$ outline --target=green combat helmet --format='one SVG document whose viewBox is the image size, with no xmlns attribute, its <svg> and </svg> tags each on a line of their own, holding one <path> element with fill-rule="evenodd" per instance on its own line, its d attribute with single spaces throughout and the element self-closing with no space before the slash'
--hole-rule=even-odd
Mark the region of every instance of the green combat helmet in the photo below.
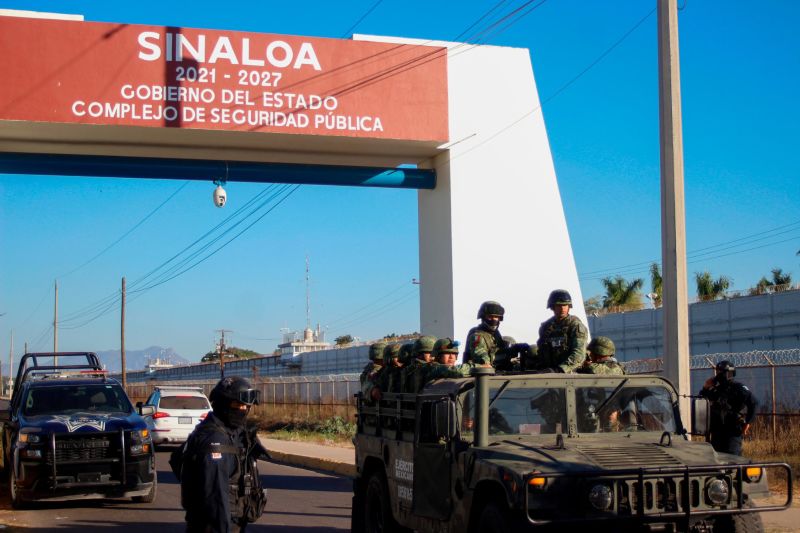
<svg viewBox="0 0 800 533">
<path fill-rule="evenodd" d="M 403 366 L 407 365 L 413 361 L 414 355 L 414 343 L 406 343 L 401 346 L 399 358 L 400 362 Z"/>
<path fill-rule="evenodd" d="M 414 344 L 413 351 L 413 355 L 415 358 L 419 356 L 420 353 L 425 352 L 432 352 L 435 344 L 437 340 L 435 336 L 425 335 L 416 340 Z"/>
<path fill-rule="evenodd" d="M 383 362 L 384 355 L 384 351 L 387 345 L 388 344 L 381 341 L 374 343 L 370 346 L 369 355 L 369 359 L 374 362 L 378 361 Z"/>
<path fill-rule="evenodd" d="M 433 359 L 438 361 L 440 354 L 450 353 L 457 354 L 459 353 L 459 342 L 453 340 L 449 338 L 441 338 L 436 341 L 431 352 Z"/>
<path fill-rule="evenodd" d="M 386 346 L 383 352 L 383 359 L 386 364 L 390 364 L 392 360 L 400 357 L 400 353 L 402 345 L 398 343 L 394 343 L 386 345 Z"/>
<path fill-rule="evenodd" d="M 600 336 L 599 337 L 593 338 L 587 347 L 588 351 L 597 356 L 608 357 L 613 357 L 615 354 L 615 346 L 613 342 L 609 337 Z"/>
</svg>

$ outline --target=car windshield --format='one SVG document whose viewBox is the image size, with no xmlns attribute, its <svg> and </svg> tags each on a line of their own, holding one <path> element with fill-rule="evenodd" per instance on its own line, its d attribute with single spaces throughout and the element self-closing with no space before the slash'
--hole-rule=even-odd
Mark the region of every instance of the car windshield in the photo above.
<svg viewBox="0 0 800 533">
<path fill-rule="evenodd" d="M 629 431 L 676 432 L 676 425 L 670 392 L 664 386 L 624 386 L 620 387 L 579 387 L 575 389 L 578 432 L 591 433 Z"/>
<path fill-rule="evenodd" d="M 107 384 L 83 385 L 66 385 L 60 386 L 32 387 L 28 392 L 23 405 L 23 414 L 27 416 L 46 415 L 83 412 L 94 413 L 131 413 L 132 407 L 121 387 Z"/>
<path fill-rule="evenodd" d="M 562 433 L 567 430 L 567 416 L 566 393 L 565 389 L 552 387 L 503 386 L 490 389 L 489 435 L 549 435 Z"/>
<path fill-rule="evenodd" d="M 208 401 L 205 397 L 197 396 L 165 396 L 161 398 L 158 408 L 163 409 L 175 409 L 198 410 L 206 410 L 210 408 Z"/>
</svg>

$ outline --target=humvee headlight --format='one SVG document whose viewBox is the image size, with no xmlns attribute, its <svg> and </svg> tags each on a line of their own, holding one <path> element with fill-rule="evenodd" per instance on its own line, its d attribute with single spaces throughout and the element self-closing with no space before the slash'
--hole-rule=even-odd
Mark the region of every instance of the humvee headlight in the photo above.
<svg viewBox="0 0 800 533">
<path fill-rule="evenodd" d="M 609 509 L 613 502 L 613 494 L 611 488 L 604 484 L 597 484 L 591 488 L 588 497 L 591 504 L 595 509 L 603 511 Z"/>
<path fill-rule="evenodd" d="M 721 479 L 714 479 L 707 484 L 706 489 L 706 494 L 710 502 L 717 505 L 721 505 L 727 503 L 729 498 L 729 489 L 727 483 Z"/>
<path fill-rule="evenodd" d="M 755 483 L 761 480 L 762 474 L 762 469 L 759 467 L 749 467 L 745 469 L 744 480 L 748 482 Z"/>
</svg>

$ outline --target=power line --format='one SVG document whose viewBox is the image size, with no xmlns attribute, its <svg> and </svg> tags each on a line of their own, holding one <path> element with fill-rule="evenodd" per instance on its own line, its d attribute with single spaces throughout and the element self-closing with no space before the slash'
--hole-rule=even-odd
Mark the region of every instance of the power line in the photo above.
<svg viewBox="0 0 800 533">
<path fill-rule="evenodd" d="M 800 230 L 800 220 L 791 224 L 784 225 L 752 234 L 747 236 L 690 251 L 687 253 L 687 257 L 695 261 L 699 258 L 727 251 L 741 246 L 745 246 L 781 235 L 795 231 Z M 625 265 L 614 268 L 608 268 L 586 272 L 580 278 L 599 279 L 606 274 L 622 273 L 631 271 L 639 272 L 643 269 L 637 267 L 648 266 L 654 263 L 661 263 L 656 259 Z M 705 257 L 709 260 L 717 257 Z"/>
<path fill-rule="evenodd" d="M 63 278 L 81 269 L 101 256 L 139 227 L 165 205 L 184 188 L 190 183 L 190 181 L 186 181 L 166 199 L 121 236 L 95 255 L 83 263 L 68 272 L 57 277 L 58 279 Z"/>
<path fill-rule="evenodd" d="M 381 4 L 382 0 L 377 0 L 350 28 L 343 34 L 342 38 L 346 38 L 350 36 L 353 30 L 369 15 L 377 8 L 379 4 Z"/>
<path fill-rule="evenodd" d="M 244 233 L 270 213 L 293 194 L 302 185 L 295 185 L 292 189 L 271 207 L 238 233 L 213 251 L 189 266 L 167 278 L 158 280 L 143 288 L 138 289 L 134 291 L 128 291 L 132 295 L 130 299 L 131 302 L 143 295 L 143 293 L 168 282 L 193 269 L 213 256 Z M 93 316 L 78 325 L 69 326 L 63 329 L 77 329 L 83 327 L 105 315 L 116 306 L 117 301 L 114 301 L 98 312 Z M 229 232 L 233 228 L 229 228 L 225 233 Z"/>
</svg>

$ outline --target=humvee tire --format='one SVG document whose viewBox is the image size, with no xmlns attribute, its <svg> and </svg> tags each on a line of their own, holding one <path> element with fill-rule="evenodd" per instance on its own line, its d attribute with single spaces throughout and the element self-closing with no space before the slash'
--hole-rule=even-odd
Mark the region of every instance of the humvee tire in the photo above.
<svg viewBox="0 0 800 533">
<path fill-rule="evenodd" d="M 405 530 L 398 525 L 393 517 L 390 505 L 390 501 L 386 479 L 383 471 L 376 471 L 370 477 L 366 485 L 364 500 L 364 529 L 365 533 L 398 533 Z"/>
<path fill-rule="evenodd" d="M 508 509 L 502 504 L 491 502 L 486 505 L 481 512 L 478 524 L 477 531 L 481 533 L 510 533 L 519 530 L 525 526 L 517 517 L 511 515 Z"/>
<path fill-rule="evenodd" d="M 764 527 L 760 513 L 744 513 L 746 514 L 722 516 L 716 519 L 713 529 L 714 533 L 764 533 Z M 752 507 L 751 503 L 747 502 L 744 507 Z"/>
</svg>

